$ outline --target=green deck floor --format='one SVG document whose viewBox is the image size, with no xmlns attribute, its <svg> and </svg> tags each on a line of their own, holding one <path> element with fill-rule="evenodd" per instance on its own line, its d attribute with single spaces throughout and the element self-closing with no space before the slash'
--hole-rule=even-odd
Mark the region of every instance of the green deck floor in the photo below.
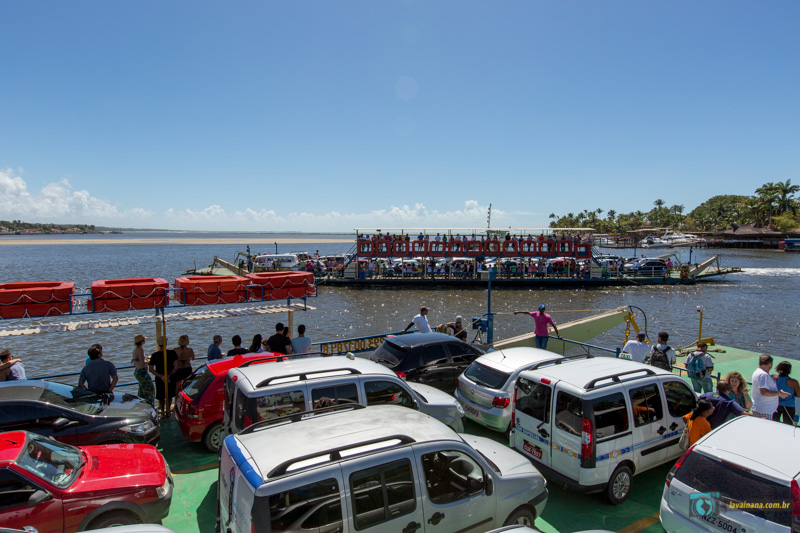
<svg viewBox="0 0 800 533">
<path fill-rule="evenodd" d="M 563 533 L 586 529 L 605 529 L 625 533 L 646 532 L 663 532 L 658 519 L 658 511 L 666 475 L 671 465 L 664 465 L 635 476 L 632 494 L 624 504 L 617 506 L 606 504 L 600 495 L 581 495 L 550 482 L 547 506 L 541 517 L 537 519 L 536 526 L 545 533 Z M 169 516 L 164 521 L 164 525 L 179 533 L 212 533 L 216 523 L 217 456 L 206 451 L 202 444 L 186 442 L 173 419 L 162 422 L 161 450 L 167 460 L 174 475 L 175 487 Z M 724 376 L 728 371 L 739 370 L 748 381 L 757 365 L 759 353 L 716 345 L 708 349 L 715 360 L 715 371 Z M 466 432 L 487 436 L 504 443 L 501 435 L 467 421 Z M 776 358 L 775 364 L 784 359 Z"/>
</svg>

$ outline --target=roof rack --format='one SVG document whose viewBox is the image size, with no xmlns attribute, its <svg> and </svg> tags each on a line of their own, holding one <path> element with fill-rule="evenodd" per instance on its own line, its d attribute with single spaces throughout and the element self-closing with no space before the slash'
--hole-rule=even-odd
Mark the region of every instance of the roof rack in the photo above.
<svg viewBox="0 0 800 533">
<path fill-rule="evenodd" d="M 535 364 L 527 368 L 527 370 L 536 370 L 546 366 L 557 365 L 576 360 L 581 359 L 588 359 L 596 357 L 590 354 L 577 354 L 579 355 L 565 356 L 559 359 L 544 361 Z"/>
<path fill-rule="evenodd" d="M 237 368 L 244 368 L 249 366 L 253 364 L 264 362 L 277 362 L 286 360 L 286 356 L 266 356 L 261 358 L 253 359 L 242 364 Z"/>
<path fill-rule="evenodd" d="M 636 369 L 596 378 L 587 383 L 583 388 L 588 390 L 601 388 L 625 381 L 630 381 L 656 375 L 654 371 L 650 369 Z M 600 385 L 597 385 L 598 382 L 611 379 L 612 382 Z M 642 375 L 620 379 L 620 378 L 638 373 L 644 373 Z"/>
<path fill-rule="evenodd" d="M 339 368 L 322 369 L 304 372 L 271 377 L 264 380 L 257 384 L 255 388 L 260 388 L 268 385 L 273 381 L 295 377 L 297 377 L 299 381 L 304 381 L 317 374 L 328 374 L 336 372 L 346 372 L 350 374 L 362 374 L 358 369 L 343 367 Z"/>
<path fill-rule="evenodd" d="M 342 459 L 341 452 L 351 449 L 369 446 L 375 444 L 396 440 L 400 441 L 399 447 L 416 442 L 413 438 L 407 435 L 390 435 L 365 441 L 362 441 L 295 458 L 285 461 L 274 468 L 267 474 L 267 478 L 277 477 L 283 475 L 292 465 L 313 459 L 328 456 L 328 461 L 336 461 Z"/>
<path fill-rule="evenodd" d="M 363 409 L 367 407 L 357 403 L 349 403 L 336 405 L 294 413 L 288 416 L 283 416 L 257 422 L 236 433 L 238 435 L 243 435 L 251 433 L 258 429 L 262 429 L 276 424 L 289 422 L 293 423 L 301 421 L 305 416 L 312 415 L 316 415 L 339 411 Z"/>
</svg>

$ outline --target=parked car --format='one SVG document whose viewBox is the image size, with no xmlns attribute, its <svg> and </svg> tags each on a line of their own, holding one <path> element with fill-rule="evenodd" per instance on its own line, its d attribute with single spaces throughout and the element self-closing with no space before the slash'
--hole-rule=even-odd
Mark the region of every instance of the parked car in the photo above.
<svg viewBox="0 0 800 533">
<path fill-rule="evenodd" d="M 659 259 L 649 259 L 645 258 L 623 265 L 623 270 L 630 273 L 645 276 L 664 276 L 667 272 L 667 268 L 665 260 Z"/>
<path fill-rule="evenodd" d="M 682 417 L 694 409 L 698 397 L 678 375 L 665 370 L 624 359 L 584 356 L 573 356 L 539 364 L 519 374 L 514 394 L 514 424 L 509 437 L 510 445 L 528 457 L 547 475 L 573 489 L 582 492 L 603 492 L 610 503 L 619 504 L 626 500 L 632 488 L 634 475 L 678 458 L 682 452 L 679 446 L 680 435 L 685 425 Z"/>
<path fill-rule="evenodd" d="M 15 431 L 0 434 L 0 521 L 6 527 L 19 528 L 32 525 L 41 533 L 67 533 L 117 525 L 158 522 L 168 515 L 173 489 L 173 481 L 165 460 L 153 446 L 142 444 L 127 444 L 74 447 L 31 432 Z"/>
<path fill-rule="evenodd" d="M 369 355 L 369 359 L 380 363 L 394 371 L 399 376 L 409 381 L 421 383 L 452 393 L 456 388 L 458 377 L 475 359 L 485 352 L 481 349 L 444 333 L 425 333 L 385 337 L 384 343 Z"/>
<path fill-rule="evenodd" d="M 210 362 L 198 368 L 185 380 L 182 388 L 176 396 L 175 418 L 181 431 L 191 442 L 202 442 L 208 450 L 217 453 L 226 434 L 223 424 L 224 414 L 224 383 L 229 370 L 247 365 L 278 361 L 287 358 L 281 354 L 265 353 L 254 353 L 233 356 Z"/>
<path fill-rule="evenodd" d="M 426 414 L 389 405 L 305 417 L 294 417 L 255 424 L 239 434 L 226 437 L 220 453 L 218 505 L 221 530 L 237 533 L 256 531 L 393 532 L 406 531 L 446 533 L 483 530 L 516 523 L 531 525 L 547 504 L 546 481 L 525 457 L 488 438 L 459 434 Z"/>
<path fill-rule="evenodd" d="M 407 383 L 381 364 L 362 358 L 351 359 L 345 356 L 304 358 L 229 370 L 225 385 L 225 427 L 229 433 L 235 433 L 258 421 L 286 416 L 323 407 L 350 403 L 370 406 L 375 405 L 393 404 L 424 412 L 440 420 L 458 431 L 463 431 L 463 410 L 454 397 L 430 386 L 418 383 Z"/>
<path fill-rule="evenodd" d="M 709 531 L 744 532 L 800 532 L 800 457 L 797 453 L 800 437 L 793 426 L 749 416 L 740 416 L 729 421 L 703 437 L 677 461 L 667 476 L 660 507 L 660 521 L 666 532 L 705 532 Z"/>
<path fill-rule="evenodd" d="M 551 361 L 563 357 L 542 349 L 526 347 L 518 347 L 490 352 L 481 356 L 470 365 L 459 378 L 455 396 L 464 409 L 466 417 L 477 423 L 495 431 L 506 432 L 511 429 L 511 403 L 517 378 L 521 372 L 542 361 Z"/>
<path fill-rule="evenodd" d="M 156 412 L 150 404 L 135 396 L 124 392 L 115 392 L 111 394 L 99 395 L 84 389 L 55 382 L 38 380 L 25 380 L 0 383 L 0 431 L 28 430 L 73 445 L 85 445 L 123 443 L 140 443 L 156 445 L 160 437 L 160 429 Z"/>
</svg>

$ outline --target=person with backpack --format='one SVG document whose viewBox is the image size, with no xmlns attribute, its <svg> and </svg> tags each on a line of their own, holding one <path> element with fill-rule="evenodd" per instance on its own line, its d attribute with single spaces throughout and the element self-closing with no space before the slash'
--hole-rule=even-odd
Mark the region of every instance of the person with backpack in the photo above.
<svg viewBox="0 0 800 533">
<path fill-rule="evenodd" d="M 674 351 L 667 343 L 669 336 L 667 332 L 658 332 L 658 343 L 652 346 L 649 354 L 648 363 L 652 366 L 666 370 L 671 371 L 676 361 L 676 356 Z"/>
<path fill-rule="evenodd" d="M 700 340 L 697 344 L 697 350 L 691 353 L 686 360 L 686 368 L 692 383 L 693 388 L 696 393 L 710 393 L 713 389 L 711 374 L 714 366 L 712 358 L 707 352 L 707 344 Z"/>
</svg>

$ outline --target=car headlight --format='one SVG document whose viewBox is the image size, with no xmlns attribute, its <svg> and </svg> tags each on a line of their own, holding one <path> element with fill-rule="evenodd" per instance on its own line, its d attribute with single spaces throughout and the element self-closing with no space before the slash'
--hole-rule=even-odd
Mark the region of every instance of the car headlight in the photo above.
<svg viewBox="0 0 800 533">
<path fill-rule="evenodd" d="M 456 402 L 455 404 L 457 410 L 460 415 L 464 415 L 465 413 L 463 408 L 460 402 Z"/>
<path fill-rule="evenodd" d="M 148 420 L 142 423 L 129 425 L 124 427 L 120 428 L 123 432 L 139 435 L 141 435 L 146 433 L 155 427 L 153 420 Z"/>
<path fill-rule="evenodd" d="M 165 478 L 165 480 L 164 484 L 160 487 L 156 489 L 157 494 L 159 498 L 163 498 L 168 494 L 170 486 L 170 478 L 168 474 Z"/>
</svg>

